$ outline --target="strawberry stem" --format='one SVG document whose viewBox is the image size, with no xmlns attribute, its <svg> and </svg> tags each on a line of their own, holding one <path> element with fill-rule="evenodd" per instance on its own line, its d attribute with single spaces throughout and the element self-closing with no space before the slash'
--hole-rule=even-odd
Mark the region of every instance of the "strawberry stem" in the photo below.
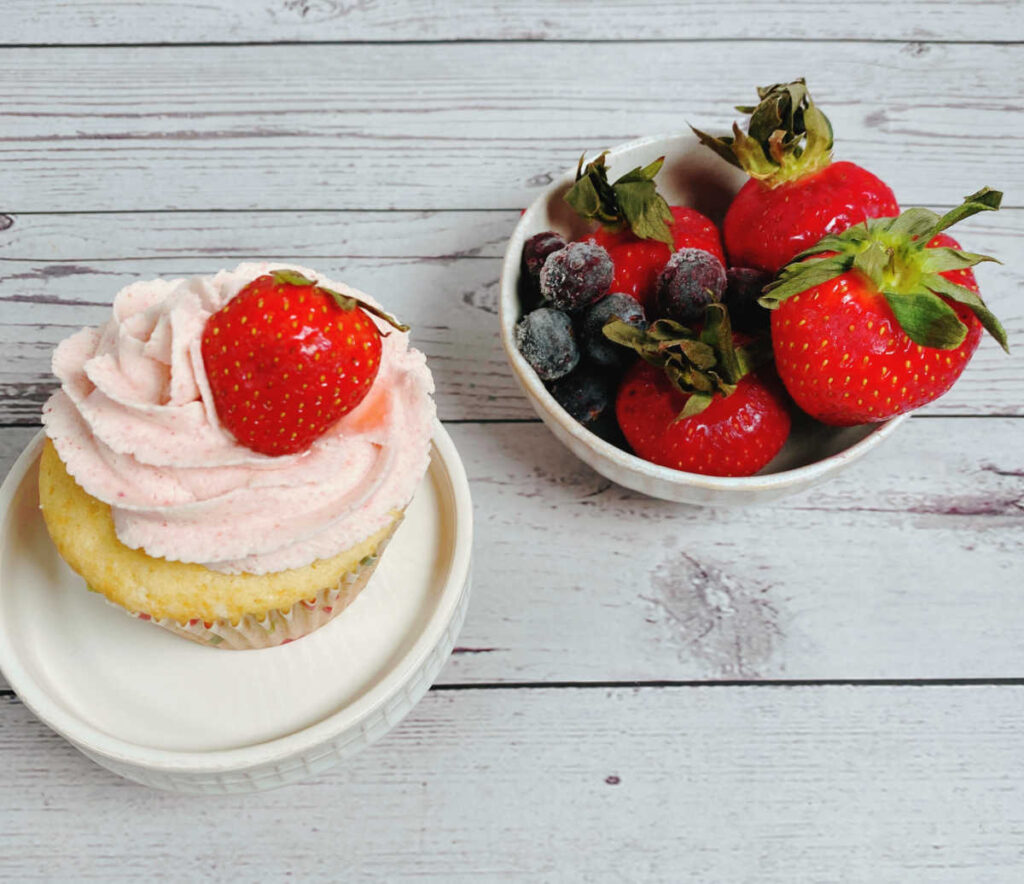
<svg viewBox="0 0 1024 884">
<path fill-rule="evenodd" d="M 304 287 L 312 287 L 321 292 L 330 296 L 340 308 L 348 312 L 358 307 L 364 311 L 381 319 L 396 329 L 403 332 L 409 331 L 409 326 L 401 323 L 390 314 L 377 307 L 355 297 L 347 296 L 328 288 L 320 285 L 297 271 L 286 269 L 280 269 L 271 272 L 271 276 L 280 284 Z"/>
<path fill-rule="evenodd" d="M 758 303 L 769 309 L 776 309 L 784 300 L 856 269 L 886 298 L 900 327 L 915 343 L 938 349 L 954 349 L 962 343 L 968 330 L 946 300 L 966 305 L 1007 353 L 1008 349 L 1006 331 L 977 293 L 944 277 L 942 273 L 966 269 L 995 258 L 947 247 L 928 248 L 934 236 L 963 219 L 983 211 L 997 210 L 1003 194 L 987 187 L 965 198 L 961 205 L 943 215 L 921 208 L 908 209 L 896 218 L 870 219 L 841 233 L 824 237 L 814 246 L 798 254 L 764 290 Z"/>
<path fill-rule="evenodd" d="M 604 325 L 603 333 L 612 342 L 633 349 L 647 362 L 662 369 L 676 389 L 689 397 L 679 418 L 699 413 L 710 405 L 715 395 L 726 397 L 734 392 L 739 381 L 769 358 L 770 348 L 757 343 L 747 347 L 735 347 L 728 310 L 719 302 L 706 306 L 703 329 L 694 330 L 672 320 L 658 319 L 646 330 L 638 329 L 618 319 L 613 319 Z"/>
<path fill-rule="evenodd" d="M 574 185 L 565 195 L 564 200 L 582 217 L 598 221 L 606 227 L 617 230 L 627 225 L 638 238 L 659 240 L 674 249 L 674 243 L 670 225 L 673 219 L 669 205 L 658 192 L 653 180 L 662 167 L 665 158 L 661 157 L 644 167 L 637 167 L 609 184 L 605 151 L 584 167 L 585 154 L 580 158 Z"/>
<path fill-rule="evenodd" d="M 804 78 L 789 83 L 757 88 L 760 103 L 755 106 L 737 106 L 737 110 L 751 115 L 746 134 L 734 123 L 732 136 L 713 136 L 690 126 L 700 141 L 724 159 L 772 188 L 824 168 L 831 162 L 833 134 L 829 119 L 814 105 Z"/>
</svg>

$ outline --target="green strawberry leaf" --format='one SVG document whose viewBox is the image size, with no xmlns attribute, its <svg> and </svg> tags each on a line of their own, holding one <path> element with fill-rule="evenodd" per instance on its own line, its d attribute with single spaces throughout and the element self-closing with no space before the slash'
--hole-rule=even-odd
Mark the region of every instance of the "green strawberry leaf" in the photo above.
<svg viewBox="0 0 1024 884">
<path fill-rule="evenodd" d="M 662 369 L 672 384 L 684 395 L 704 394 L 708 400 L 699 400 L 688 408 L 706 407 L 713 395 L 727 396 L 734 392 L 740 379 L 764 363 L 771 355 L 770 341 L 758 341 L 747 347 L 737 348 L 734 343 L 727 309 L 719 302 L 706 307 L 703 328 L 699 333 L 673 320 L 658 319 L 646 330 L 638 330 L 614 317 L 602 327 L 608 340 L 632 349 L 647 362 Z"/>
<path fill-rule="evenodd" d="M 742 376 L 742 371 L 733 341 L 732 331 L 727 309 L 720 303 L 712 303 L 706 307 L 704 328 L 701 334 L 701 339 L 717 356 L 717 362 L 723 377 L 727 383 L 736 384 Z"/>
<path fill-rule="evenodd" d="M 917 238 L 928 236 L 935 227 L 939 220 L 938 214 L 928 209 L 915 207 L 904 211 L 896 218 L 891 220 L 887 227 L 888 232 L 896 235 Z"/>
<path fill-rule="evenodd" d="M 964 219 L 980 212 L 997 210 L 1000 206 L 1003 194 L 999 191 L 986 187 L 964 198 L 964 202 L 959 206 L 951 210 L 939 218 L 929 238 Z"/>
<path fill-rule="evenodd" d="M 892 267 L 893 257 L 893 250 L 876 241 L 871 243 L 867 248 L 855 255 L 853 262 L 853 267 L 861 272 L 874 282 L 877 287 L 882 288 L 885 271 Z"/>
<path fill-rule="evenodd" d="M 742 377 L 772 360 L 773 356 L 772 344 L 769 338 L 759 337 L 749 343 L 735 350 L 739 366 L 739 377 Z"/>
<path fill-rule="evenodd" d="M 771 159 L 771 150 L 767 143 L 763 146 L 758 140 L 742 132 L 738 126 L 734 124 L 734 136 L 732 140 L 732 148 L 738 160 L 740 167 L 752 177 L 761 180 L 767 180 L 778 172 L 781 163 Z"/>
<path fill-rule="evenodd" d="M 820 157 L 830 157 L 834 139 L 834 132 L 828 117 L 811 102 L 808 94 L 808 105 L 803 112 L 803 123 L 806 141 L 801 156 Z"/>
<path fill-rule="evenodd" d="M 716 362 L 716 353 L 713 347 L 700 341 L 682 339 L 676 344 L 679 348 L 696 369 L 704 371 L 713 367 Z"/>
<path fill-rule="evenodd" d="M 603 224 L 611 226 L 621 224 L 622 218 L 612 186 L 608 183 L 606 162 L 607 150 L 584 167 L 585 154 L 580 157 L 576 174 L 576 181 L 563 199 L 582 217 L 599 221 Z"/>
<path fill-rule="evenodd" d="M 355 308 L 359 303 L 357 299 L 343 295 L 337 291 L 324 287 L 320 287 L 322 291 L 331 296 L 332 298 L 339 307 L 347 312 Z"/>
<path fill-rule="evenodd" d="M 676 321 L 662 318 L 657 320 L 651 324 L 648 330 L 651 337 L 659 342 L 674 342 L 678 340 L 698 340 L 697 334 L 687 327 Z"/>
<path fill-rule="evenodd" d="M 603 335 L 609 340 L 614 343 L 634 350 L 647 361 L 660 360 L 660 353 L 657 340 L 650 340 L 654 336 L 623 321 L 617 317 L 612 317 L 602 328 Z"/>
<path fill-rule="evenodd" d="M 922 279 L 922 283 L 931 291 L 945 296 L 970 308 L 982 325 L 997 341 L 1005 352 L 1009 353 L 1007 334 L 1000 322 L 984 303 L 978 294 L 963 286 L 958 285 L 937 274 L 926 274 Z"/>
<path fill-rule="evenodd" d="M 279 284 L 304 287 L 313 286 L 331 297 L 339 307 L 347 312 L 359 307 L 365 311 L 380 318 L 398 330 L 404 332 L 409 331 L 409 326 L 402 324 L 391 315 L 380 309 L 359 299 L 343 295 L 338 292 L 318 284 L 297 271 L 289 269 L 272 270 L 270 274 Z"/>
<path fill-rule="evenodd" d="M 769 87 L 759 87 L 757 91 L 761 102 L 748 112 L 752 115 L 748 125 L 748 133 L 755 141 L 766 142 L 775 132 L 779 131 L 785 134 L 784 127 L 792 132 L 794 124 L 794 112 L 806 94 L 806 88 L 802 79 L 786 85 L 776 84 Z"/>
<path fill-rule="evenodd" d="M 841 234 L 827 235 L 814 245 L 796 254 L 791 260 L 791 264 L 800 262 L 805 258 L 821 255 L 826 252 L 853 253 L 855 245 L 869 242 L 871 238 L 871 233 L 864 224 L 849 229 Z"/>
<path fill-rule="evenodd" d="M 314 286 L 315 282 L 297 271 L 286 269 L 271 270 L 271 276 L 280 284 L 299 286 Z"/>
<path fill-rule="evenodd" d="M 847 271 L 853 265 L 853 255 L 836 255 L 831 257 L 812 259 L 788 265 L 783 270 L 775 281 L 766 286 L 758 303 L 768 309 L 775 309 L 784 301 L 808 289 L 826 282 Z"/>
<path fill-rule="evenodd" d="M 834 278 L 852 267 L 864 273 L 886 297 L 900 326 L 918 344 L 948 350 L 961 344 L 967 329 L 940 295 L 968 306 L 989 333 L 1008 352 L 1006 331 L 977 294 L 939 275 L 945 272 L 967 269 L 983 262 L 999 262 L 993 257 L 948 247 L 928 248 L 934 235 L 954 223 L 979 212 L 997 209 L 1003 194 L 986 187 L 965 199 L 964 204 L 940 217 L 927 209 L 912 208 L 893 219 L 872 219 L 838 234 L 826 236 L 816 245 L 798 254 L 763 291 L 759 304 L 772 310 L 785 300 Z"/>
<path fill-rule="evenodd" d="M 954 349 L 962 343 L 967 333 L 967 328 L 948 304 L 932 292 L 895 293 L 885 292 L 885 297 L 902 329 L 916 344 L 939 349 Z"/>
<path fill-rule="evenodd" d="M 711 394 L 716 390 L 712 377 L 707 373 L 699 371 L 682 361 L 676 360 L 669 360 L 663 367 L 665 372 L 669 379 L 677 389 L 685 394 L 696 392 Z"/>
<path fill-rule="evenodd" d="M 565 201 L 581 216 L 585 218 L 596 218 L 601 210 L 601 199 L 596 186 L 589 176 L 578 179 L 564 197 Z"/>
<path fill-rule="evenodd" d="M 623 175 L 612 184 L 608 182 L 606 152 L 584 167 L 582 156 L 577 170 L 576 181 L 563 198 L 582 217 L 598 221 L 605 226 L 617 229 L 626 224 L 638 238 L 659 240 L 666 243 L 671 249 L 674 245 L 669 225 L 673 218 L 668 204 L 658 192 L 653 180 L 664 164 L 664 156 L 643 167 L 637 167 Z"/>
<path fill-rule="evenodd" d="M 717 372 L 712 371 L 707 374 L 711 378 L 714 389 L 718 392 L 722 394 L 723 398 L 729 396 L 736 390 L 737 384 L 728 382 L 720 376 Z"/>
<path fill-rule="evenodd" d="M 743 168 L 736 153 L 733 149 L 733 138 L 729 136 L 712 136 L 690 125 L 690 128 L 697 137 L 700 143 L 714 151 L 717 155 L 737 168 Z M 736 108 L 742 112 L 750 112 L 742 109 Z"/>
<path fill-rule="evenodd" d="M 665 160 L 664 154 L 644 167 L 635 169 L 618 179 L 616 184 L 635 179 L 652 181 L 660 171 L 664 164 Z"/>
<path fill-rule="evenodd" d="M 682 410 L 675 420 L 675 422 L 699 414 L 708 408 L 711 404 L 713 400 L 713 395 L 706 393 L 692 393 L 687 400 Z"/>
<path fill-rule="evenodd" d="M 983 262 L 1002 263 L 994 257 L 968 252 L 949 247 L 937 247 L 928 250 L 925 257 L 925 265 L 928 271 L 939 273 L 969 268 Z"/>
<path fill-rule="evenodd" d="M 781 166 L 785 158 L 785 148 L 786 144 L 785 133 L 781 130 L 777 130 L 769 136 L 767 141 L 768 147 L 768 156 L 776 166 Z"/>
<path fill-rule="evenodd" d="M 406 332 L 410 330 L 409 326 L 400 322 L 390 314 L 360 299 L 349 297 L 326 287 L 318 286 L 320 290 L 331 296 L 342 310 L 349 311 L 357 307 L 381 319 L 399 331 Z"/>
<path fill-rule="evenodd" d="M 657 192 L 653 182 L 632 182 L 614 187 L 623 215 L 634 234 L 642 239 L 659 240 L 674 249 L 674 241 L 669 224 L 674 219 L 667 203 Z"/>
<path fill-rule="evenodd" d="M 563 199 L 582 217 L 599 221 L 607 226 L 620 226 L 622 220 L 615 194 L 607 178 L 606 151 L 584 167 L 585 154 L 581 155 L 576 174 L 576 182 Z"/>
<path fill-rule="evenodd" d="M 759 103 L 755 106 L 737 105 L 738 112 L 750 114 L 746 134 L 734 123 L 732 136 L 711 136 L 691 126 L 700 141 L 729 162 L 772 187 L 825 167 L 831 160 L 833 132 L 827 117 L 814 105 L 804 79 L 800 78 L 792 82 L 757 88 Z"/>
</svg>

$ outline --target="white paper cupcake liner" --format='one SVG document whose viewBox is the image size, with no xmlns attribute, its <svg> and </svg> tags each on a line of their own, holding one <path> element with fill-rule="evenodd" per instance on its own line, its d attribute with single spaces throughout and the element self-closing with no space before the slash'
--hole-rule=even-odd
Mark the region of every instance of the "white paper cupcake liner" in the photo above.
<svg viewBox="0 0 1024 884">
<path fill-rule="evenodd" d="M 206 621 L 194 619 L 183 624 L 173 619 L 159 619 L 142 612 L 132 611 L 110 602 L 133 618 L 150 622 L 192 641 L 221 649 L 240 650 L 272 647 L 288 643 L 311 633 L 329 622 L 351 604 L 369 581 L 393 532 L 379 544 L 375 554 L 365 557 L 354 570 L 347 572 L 335 586 L 324 588 L 313 597 L 299 601 L 287 610 L 272 610 L 261 617 L 246 615 L 237 624 L 225 619 Z"/>
</svg>

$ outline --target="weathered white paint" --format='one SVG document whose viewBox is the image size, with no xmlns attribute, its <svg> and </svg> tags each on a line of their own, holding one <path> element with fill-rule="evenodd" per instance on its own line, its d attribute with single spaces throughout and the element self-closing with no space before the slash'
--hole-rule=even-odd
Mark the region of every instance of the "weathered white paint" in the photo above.
<svg viewBox="0 0 1024 884">
<path fill-rule="evenodd" d="M 699 687 L 695 688 L 433 691 L 395 731 L 360 757 L 312 782 L 257 796 L 189 798 L 147 791 L 104 772 L 49 732 L 15 701 L 0 698 L 0 792 L 4 796 L 0 875 L 10 880 L 49 879 L 297 880 L 564 881 L 873 881 L 1018 881 L 1024 850 L 1024 759 L 1021 687 Z"/>
<path fill-rule="evenodd" d="M 473 482 L 478 532 L 475 602 L 443 684 L 380 746 L 314 783 L 255 798 L 198 800 L 150 793 L 106 774 L 51 734 L 10 694 L 0 692 L 0 876 L 12 879 L 133 878 L 537 880 L 1017 880 L 1024 855 L 1020 687 L 723 687 L 483 689 L 481 683 L 712 679 L 1014 678 L 1023 674 L 1018 591 L 1023 563 L 1024 419 L 937 416 L 1021 414 L 1020 362 L 986 343 L 955 390 L 848 475 L 774 507 L 725 513 L 682 509 L 609 487 L 532 422 L 451 426 Z M 2 44 L 294 41 L 713 39 L 701 42 L 0 49 L 1 213 L 0 225 L 0 421 L 37 421 L 52 345 L 80 323 L 102 321 L 115 288 L 138 276 L 207 272 L 251 256 L 300 260 L 378 293 L 411 321 L 440 382 L 439 411 L 449 420 L 531 417 L 505 366 L 493 327 L 499 256 L 518 209 L 582 152 L 692 122 L 720 132 L 755 85 L 805 73 L 836 126 L 840 155 L 861 162 L 890 182 L 903 202 L 945 207 L 984 183 L 1007 190 L 1007 204 L 1023 206 L 1021 46 L 928 44 L 927 40 L 1021 41 L 1024 16 L 1017 0 L 846 4 L 841 12 L 808 0 L 467 3 L 211 0 L 205 3 L 8 0 Z M 982 290 L 1020 341 L 1019 213 L 1005 212 L 964 225 L 964 246 L 1001 256 L 1006 266 L 982 268 Z M 0 429 L 0 468 L 5 469 L 35 428 Z"/>
<path fill-rule="evenodd" d="M 951 678 L 1016 677 L 1024 670 L 1024 634 L 1019 627 L 1020 575 L 1024 562 L 1024 419 L 921 418 L 912 420 L 884 446 L 849 471 L 808 492 L 767 506 L 728 511 L 691 508 L 649 499 L 612 485 L 571 456 L 540 424 L 450 425 L 469 474 L 475 507 L 474 597 L 456 656 L 443 678 L 451 683 L 640 680 Z M 0 430 L 2 465 L 10 463 L 33 429 Z"/>
<path fill-rule="evenodd" d="M 530 418 L 535 415 L 513 379 L 500 344 L 496 318 L 500 258 L 517 212 L 337 212 L 187 213 L 7 216 L 11 226 L 0 232 L 0 343 L 8 357 L 0 366 L 0 420 L 33 421 L 51 383 L 50 358 L 54 345 L 78 326 L 105 321 L 114 292 L 137 278 L 209 273 L 258 256 L 303 262 L 376 295 L 414 327 L 414 341 L 425 350 L 438 381 L 438 404 L 441 417 L 448 420 Z M 1011 341 L 1024 341 L 1024 270 L 1015 258 L 1024 228 L 1024 211 L 1011 209 L 968 220 L 957 234 L 966 248 L 990 252 L 1004 261 L 1003 265 L 986 264 L 978 270 L 982 291 L 1009 331 Z M 930 414 L 1020 414 L 1024 408 L 1024 379 L 1019 348 L 1009 357 L 987 338 L 953 391 L 927 409 Z"/>
<path fill-rule="evenodd" d="M 852 0 L 838 13 L 830 6 L 806 0 L 680 0 L 573 0 L 557 3 L 550 0 L 504 3 L 473 0 L 389 0 L 385 3 L 345 0 L 212 0 L 181 2 L 170 0 L 53 0 L 9 0 L 5 5 L 5 44 L 77 44 L 281 41 L 508 40 L 715 39 L 740 37 L 758 40 L 845 39 L 1014 41 L 1024 39 L 1024 23 L 1015 0 L 982 0 L 938 6 L 925 0 L 907 0 L 896 4 L 875 0 Z"/>
<path fill-rule="evenodd" d="M 818 678 L 1013 677 L 1024 667 L 1024 639 L 1019 628 L 1020 576 L 1024 561 L 1024 425 L 1019 419 L 915 419 L 871 456 L 834 480 L 772 506 L 723 511 L 689 508 L 648 499 L 613 486 L 569 455 L 542 426 L 455 426 L 454 437 L 467 462 L 478 515 L 475 598 L 460 642 L 467 647 L 494 650 L 460 656 L 454 668 L 468 680 Z"/>
<path fill-rule="evenodd" d="M 45 265 L 51 262 L 89 263 L 145 259 L 251 260 L 255 256 L 285 255 L 312 262 L 319 258 L 419 258 L 442 262 L 465 258 L 502 258 L 510 232 L 519 218 L 519 211 L 497 210 L 453 211 L 354 211 L 215 212 L 99 213 L 5 215 L 0 221 L 0 262 L 15 261 Z M 971 229 L 975 237 L 1013 237 L 1024 233 L 1024 213 L 1013 209 L 964 221 L 964 229 Z M 2 279 L 10 277 L 1 263 Z"/>
<path fill-rule="evenodd" d="M 413 342 L 427 353 L 438 387 L 437 403 L 442 418 L 529 417 L 532 413 L 509 372 L 498 337 L 496 311 L 499 259 L 454 262 L 412 259 L 306 260 L 319 270 L 375 295 L 414 329 Z M 74 305 L 60 298 L 48 304 L 49 295 L 41 294 L 42 301 L 0 301 L 0 344 L 10 361 L 0 364 L 0 420 L 37 420 L 39 408 L 53 382 L 49 367 L 52 351 L 57 342 L 82 325 L 100 323 L 109 318 L 111 297 L 120 287 L 138 276 L 178 276 L 214 270 L 237 261 L 203 259 L 199 261 L 174 259 L 100 263 L 92 267 L 61 265 L 52 283 L 73 298 L 89 293 L 86 305 Z M 17 278 L 0 285 L 1 297 L 34 298 L 42 287 L 55 291 L 45 278 L 51 270 L 6 264 L 3 269 Z"/>
<path fill-rule="evenodd" d="M 1024 115 L 1016 111 L 1024 85 L 1020 47 L 889 43 L 757 43 L 618 44 L 612 52 L 601 44 L 460 44 L 42 49 L 10 49 L 0 54 L 0 82 L 9 84 L 0 106 L 3 133 L 0 187 L 6 211 L 349 208 L 382 209 L 517 208 L 527 204 L 552 176 L 575 164 L 579 155 L 641 135 L 683 130 L 688 122 L 721 132 L 738 116 L 731 106 L 752 100 L 756 86 L 805 73 L 836 129 L 838 156 L 858 160 L 888 181 L 903 202 L 949 202 L 986 184 L 1007 190 L 1016 206 L 1024 193 L 1024 165 L 1017 162 Z M 615 75 L 604 75 L 613 57 Z"/>
</svg>

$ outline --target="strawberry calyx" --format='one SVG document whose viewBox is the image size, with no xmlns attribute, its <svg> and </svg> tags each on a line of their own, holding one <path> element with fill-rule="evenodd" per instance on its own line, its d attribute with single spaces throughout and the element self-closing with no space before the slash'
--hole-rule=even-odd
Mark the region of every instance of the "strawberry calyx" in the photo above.
<svg viewBox="0 0 1024 884">
<path fill-rule="evenodd" d="M 674 249 L 674 243 L 670 226 L 674 218 L 667 202 L 658 192 L 653 180 L 662 167 L 665 158 L 661 157 L 644 167 L 636 167 L 610 184 L 608 180 L 605 151 L 584 167 L 585 154 L 581 155 L 574 184 L 564 197 L 565 201 L 583 218 L 599 221 L 606 228 L 617 231 L 627 227 L 640 239 L 651 239 L 663 242 Z"/>
<path fill-rule="evenodd" d="M 377 307 L 357 298 L 347 296 L 319 284 L 296 271 L 288 269 L 278 269 L 270 272 L 270 276 L 279 284 L 303 287 L 313 287 L 331 297 L 340 308 L 346 311 L 351 311 L 357 307 L 383 320 L 397 330 L 404 332 L 409 331 L 410 327 L 399 322 L 396 318 Z"/>
<path fill-rule="evenodd" d="M 737 106 L 736 110 L 751 115 L 745 134 L 735 122 L 732 136 L 713 136 L 690 126 L 701 142 L 727 161 L 771 188 L 823 169 L 831 163 L 833 132 L 828 118 L 817 107 L 812 100 L 803 77 L 792 82 L 757 88 L 759 103 L 755 106 Z"/>
<path fill-rule="evenodd" d="M 911 208 L 895 218 L 870 219 L 835 235 L 826 236 L 814 246 L 798 254 L 763 291 L 759 304 L 773 310 L 787 299 L 854 269 L 868 278 L 885 297 L 900 327 L 916 344 L 938 349 L 954 349 L 964 342 L 968 329 L 944 298 L 967 306 L 996 341 L 1009 353 L 1006 332 L 977 293 L 944 277 L 943 273 L 972 267 L 982 262 L 999 262 L 992 257 L 949 247 L 927 247 L 934 237 L 959 221 L 980 212 L 998 210 L 1003 193 L 987 187 L 965 198 L 962 204 L 941 216 L 929 209 Z"/>
<path fill-rule="evenodd" d="M 643 331 L 616 318 L 603 325 L 603 334 L 614 343 L 633 349 L 647 362 L 662 369 L 674 387 L 688 398 L 677 420 L 699 414 L 710 405 L 715 395 L 727 397 L 736 391 L 739 380 L 768 360 L 771 350 L 763 341 L 755 341 L 748 345 L 736 346 L 727 309 L 721 303 L 712 303 L 706 307 L 703 327 L 695 330 L 669 319 L 659 319 Z"/>
</svg>

